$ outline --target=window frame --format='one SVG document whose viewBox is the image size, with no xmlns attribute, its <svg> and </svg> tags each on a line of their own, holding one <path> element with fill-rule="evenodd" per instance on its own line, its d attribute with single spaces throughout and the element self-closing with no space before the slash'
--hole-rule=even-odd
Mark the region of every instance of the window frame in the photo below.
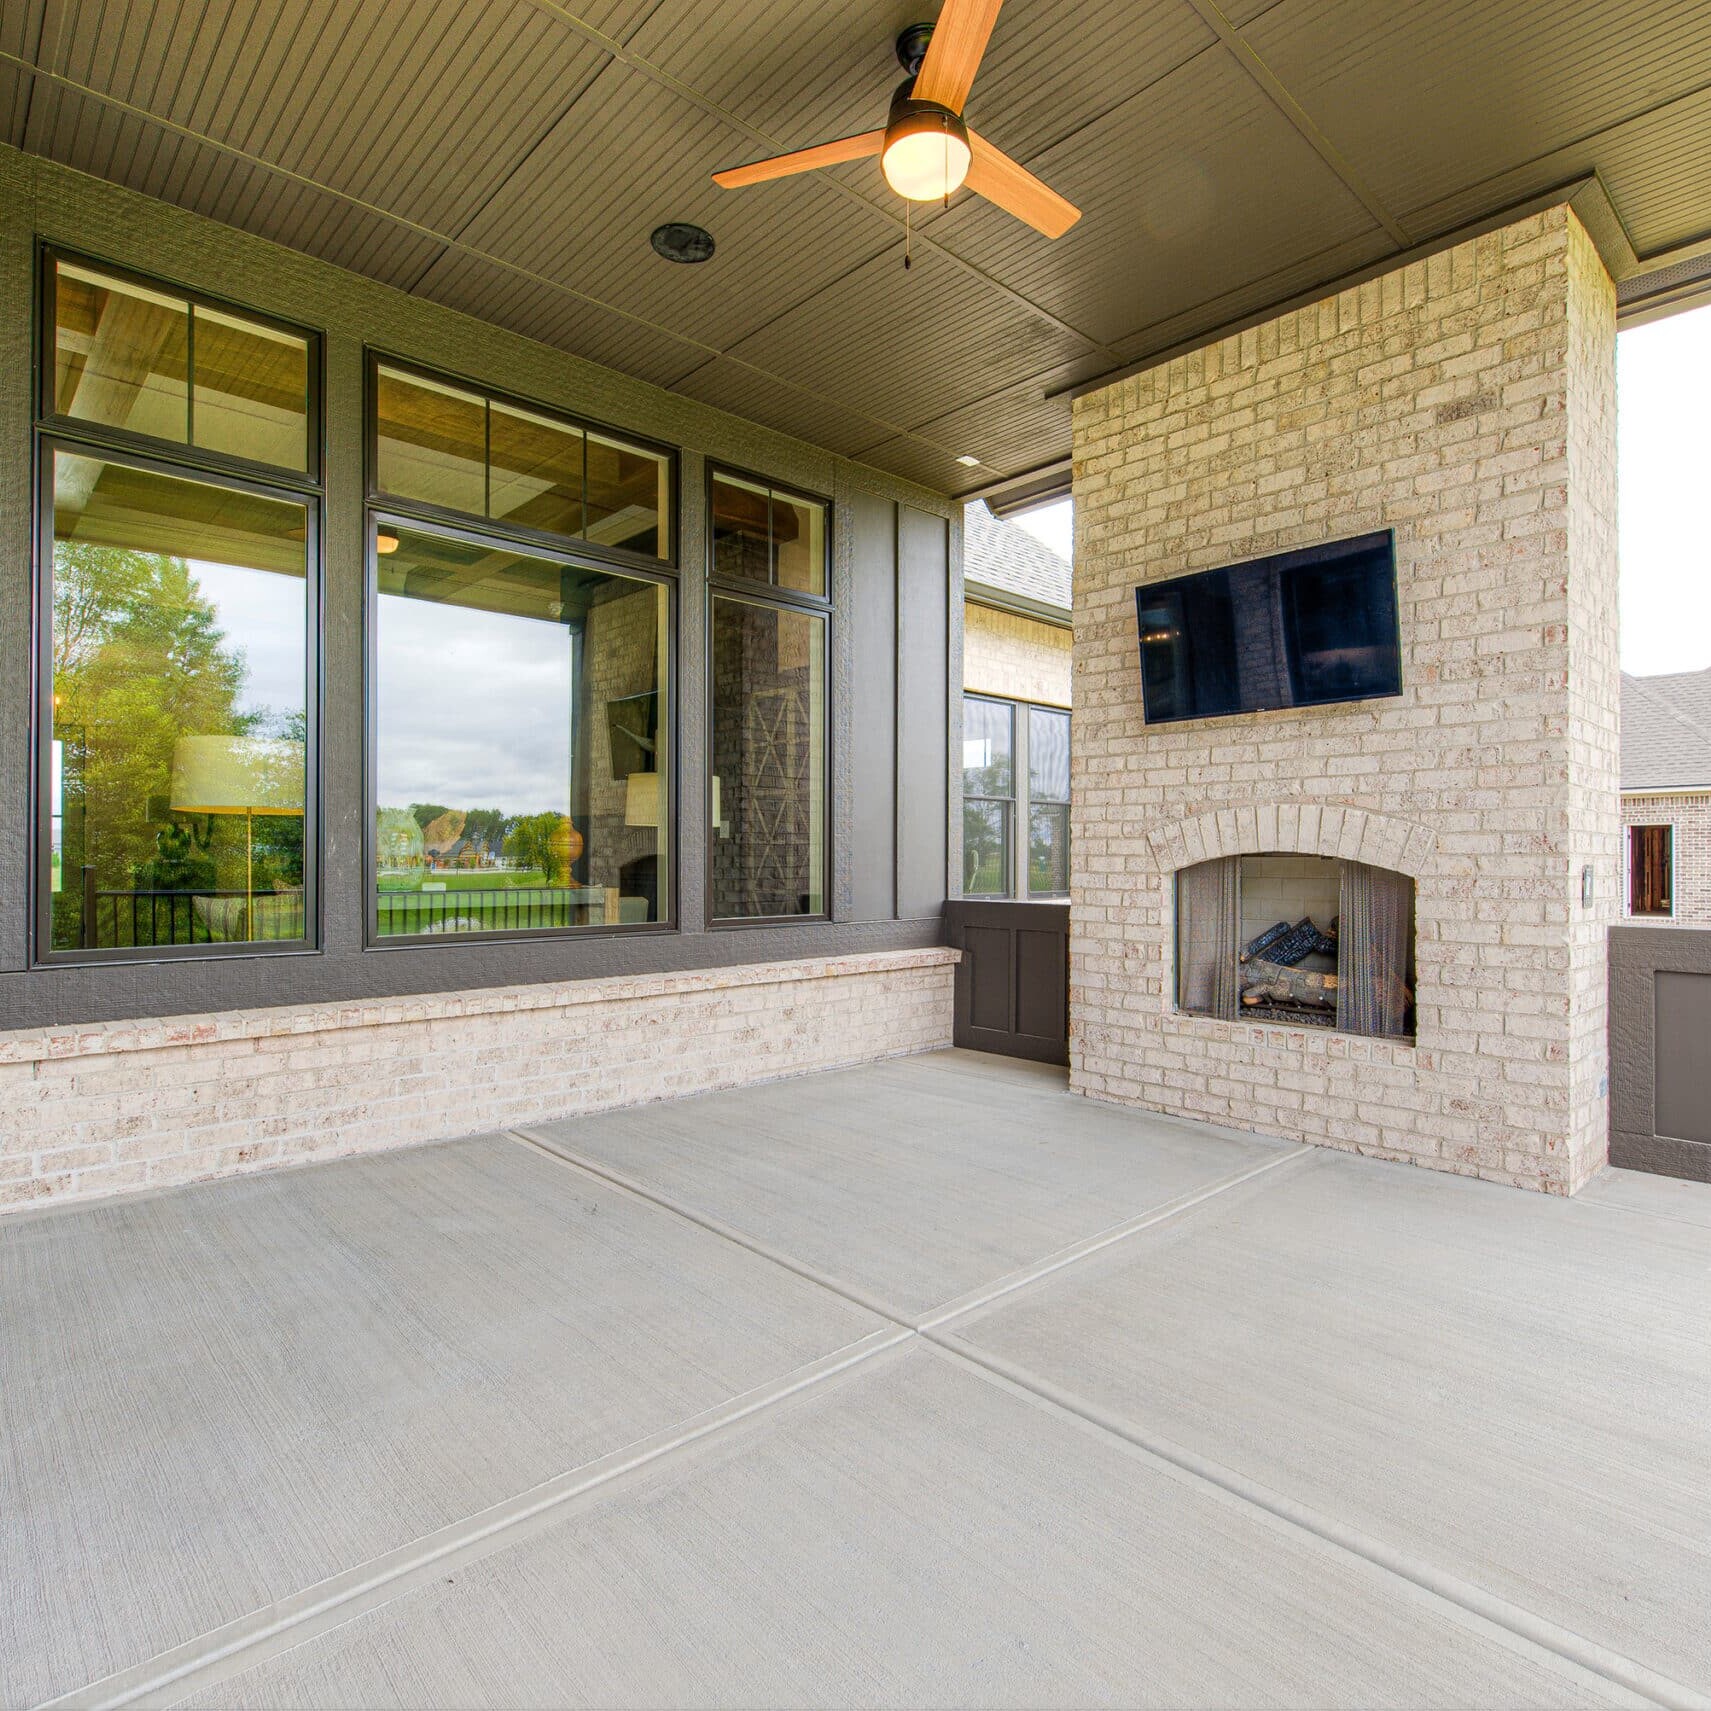
<svg viewBox="0 0 1711 1711">
<path fill-rule="evenodd" d="M 30 967 L 102 964 L 157 964 L 206 959 L 316 955 L 324 945 L 324 905 L 320 840 L 324 821 L 320 730 L 324 703 L 325 593 L 321 571 L 323 532 L 319 489 L 293 488 L 213 472 L 180 461 L 142 455 L 91 436 L 70 436 L 38 424 L 34 432 L 33 559 L 31 580 L 32 706 L 35 730 L 30 746 L 31 834 L 29 872 Z M 55 948 L 52 942 L 52 896 L 43 879 L 51 870 L 52 808 L 42 789 L 51 783 L 54 732 L 52 655 L 54 523 L 53 491 L 54 455 L 58 451 L 271 500 L 303 504 L 305 519 L 305 714 L 304 935 L 299 941 L 251 940 L 163 947 Z"/>
<path fill-rule="evenodd" d="M 611 567 L 677 574 L 680 569 L 681 515 L 681 460 L 676 447 L 609 424 L 599 422 L 454 372 L 440 369 L 374 345 L 364 345 L 363 442 L 365 504 L 369 510 L 382 509 L 408 519 L 496 533 L 525 546 L 592 560 L 591 568 Z M 664 521 L 667 553 L 657 556 L 589 541 L 585 536 L 541 531 L 390 493 L 379 485 L 378 426 L 379 370 L 384 367 L 429 383 L 454 388 L 473 397 L 542 418 L 582 434 L 615 440 L 665 460 L 669 515 Z M 486 470 L 491 471 L 491 414 L 485 415 Z"/>
<path fill-rule="evenodd" d="M 830 496 L 728 462 L 707 458 L 703 473 L 703 513 L 705 564 L 704 626 L 706 639 L 705 702 L 706 762 L 704 781 L 704 921 L 708 931 L 721 932 L 794 925 L 827 924 L 833 919 L 832 885 L 836 867 L 834 804 L 836 706 L 833 577 L 837 507 Z M 823 725 L 822 835 L 821 910 L 814 913 L 759 916 L 721 916 L 715 910 L 714 856 L 718 833 L 711 819 L 711 793 L 714 768 L 715 674 L 713 668 L 716 604 L 719 599 L 735 600 L 766 609 L 798 612 L 821 619 L 824 696 Z M 713 514 L 714 481 L 721 475 L 765 487 L 769 492 L 823 507 L 824 595 L 785 589 L 751 579 L 720 577 L 715 573 Z"/>
<path fill-rule="evenodd" d="M 26 871 L 26 966 L 31 969 L 69 966 L 154 965 L 199 961 L 322 955 L 325 944 L 325 900 L 321 840 L 325 822 L 321 730 L 324 711 L 327 601 L 324 551 L 326 492 L 325 335 L 322 329 L 285 319 L 165 276 L 153 275 L 39 236 L 34 239 L 29 598 L 29 706 L 33 727 L 27 740 L 29 808 Z M 52 694 L 53 454 L 59 450 L 119 463 L 139 470 L 302 504 L 305 511 L 305 714 L 304 935 L 294 942 L 245 941 L 204 945 L 57 949 L 52 944 L 52 901 L 44 880 L 51 871 Z M 57 317 L 56 265 L 62 262 L 304 339 L 306 350 L 305 470 L 299 471 L 58 414 L 54 407 Z M 194 351 L 190 348 L 190 386 L 194 386 Z"/>
<path fill-rule="evenodd" d="M 1018 729 L 1027 722 L 1016 716 L 1024 705 L 1006 697 L 965 690 L 963 694 L 963 731 L 967 730 L 966 705 L 971 700 L 1005 708 L 1010 722 L 1010 754 L 1012 789 L 1009 797 L 971 796 L 964 789 L 960 794 L 960 802 L 965 808 L 970 803 L 999 805 L 1004 809 L 1005 831 L 1002 871 L 1003 889 L 996 893 L 970 893 L 959 887 L 959 897 L 973 901 L 1013 901 L 1018 899 L 1017 881 L 1019 806 L 1025 799 L 1022 790 L 1022 766 L 1026 759 L 1025 734 Z M 967 768 L 960 767 L 959 777 Z"/>
<path fill-rule="evenodd" d="M 679 815 L 682 718 L 678 700 L 680 579 L 662 563 L 615 566 L 597 556 L 565 552 L 566 537 L 548 537 L 556 545 L 545 554 L 532 532 L 473 526 L 468 520 L 455 525 L 370 500 L 363 510 L 363 802 L 364 950 L 385 952 L 425 950 L 546 940 L 568 942 L 681 932 Z M 552 559 L 662 587 L 666 593 L 666 715 L 671 728 L 670 761 L 665 789 L 667 808 L 658 856 L 668 876 L 669 909 L 660 921 L 507 929 L 449 934 L 414 933 L 381 935 L 378 926 L 378 825 L 379 555 L 376 550 L 376 528 L 386 524 L 531 557 Z"/>
<path fill-rule="evenodd" d="M 1665 921 L 1676 919 L 1675 852 L 1677 827 L 1674 820 L 1648 820 L 1624 823 L 1624 918 L 1642 921 Z M 1635 851 L 1636 834 L 1645 831 L 1662 831 L 1666 834 L 1665 867 L 1669 905 L 1667 909 L 1642 911 L 1634 908 Z"/>
<path fill-rule="evenodd" d="M 1031 714 L 1036 710 L 1061 716 L 1070 722 L 1070 755 L 1074 753 L 1073 710 L 1057 705 L 1008 697 L 981 690 L 963 689 L 963 702 L 978 701 L 1009 708 L 1011 720 L 1012 795 L 1007 798 L 959 794 L 961 803 L 1001 803 L 1008 808 L 1008 844 L 1004 890 L 997 894 L 958 892 L 959 897 L 972 901 L 1015 901 L 1047 904 L 1068 903 L 1071 891 L 1033 893 L 1029 884 L 1028 840 L 1034 803 L 1031 772 Z M 1071 799 L 1041 798 L 1043 806 L 1070 807 Z M 1070 852 L 1066 846 L 1066 874 L 1069 868 Z M 1073 829 L 1066 825 L 1066 840 Z"/>
<path fill-rule="evenodd" d="M 1067 762 L 1073 763 L 1074 743 L 1072 710 L 1043 703 L 1023 702 L 1017 705 L 1027 716 L 1019 722 L 1026 728 L 1021 758 L 1028 771 L 1018 771 L 1018 781 L 1024 786 L 1023 805 L 1026 810 L 1026 839 L 1018 838 L 1017 865 L 1022 887 L 1020 895 L 1024 901 L 1049 903 L 1068 902 L 1070 895 L 1068 883 L 1070 860 L 1070 809 L 1072 805 L 1073 774 L 1071 778 L 1071 793 L 1062 798 L 1046 797 L 1038 799 L 1041 806 L 1064 809 L 1064 862 L 1066 885 L 1062 892 L 1033 892 L 1030 878 L 1031 827 L 1035 800 L 1032 779 L 1032 722 L 1035 711 L 1056 715 L 1064 719 L 1067 729 Z"/>
<path fill-rule="evenodd" d="M 50 241 L 37 239 L 37 334 L 35 342 L 34 420 L 37 426 L 57 436 L 75 439 L 91 437 L 105 447 L 185 463 L 190 467 L 311 491 L 324 497 L 326 460 L 325 398 L 325 339 L 321 330 L 258 311 L 240 302 L 187 286 L 166 276 L 153 276 Z M 306 341 L 306 381 L 305 470 L 299 471 L 194 445 L 193 441 L 178 442 L 58 414 L 55 405 L 57 302 L 57 264 L 62 263 L 103 274 L 141 289 L 183 298 L 187 304 L 237 318 Z M 187 352 L 189 378 L 187 432 L 194 434 L 194 316 L 190 317 Z"/>
</svg>

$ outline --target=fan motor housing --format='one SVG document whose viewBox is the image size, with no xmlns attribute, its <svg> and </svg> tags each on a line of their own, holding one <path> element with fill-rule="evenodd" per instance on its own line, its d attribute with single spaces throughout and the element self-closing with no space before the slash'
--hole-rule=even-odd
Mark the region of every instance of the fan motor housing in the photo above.
<svg viewBox="0 0 1711 1711">
<path fill-rule="evenodd" d="M 918 22 L 905 27 L 896 38 L 895 51 L 899 63 L 912 79 L 919 74 L 934 28 L 933 24 Z"/>
<path fill-rule="evenodd" d="M 938 102 L 914 99 L 912 92 L 915 80 L 911 78 L 898 86 L 890 104 L 886 127 L 887 142 L 918 131 L 943 131 L 960 138 L 966 146 L 968 139 L 967 125 L 960 115 Z"/>
</svg>

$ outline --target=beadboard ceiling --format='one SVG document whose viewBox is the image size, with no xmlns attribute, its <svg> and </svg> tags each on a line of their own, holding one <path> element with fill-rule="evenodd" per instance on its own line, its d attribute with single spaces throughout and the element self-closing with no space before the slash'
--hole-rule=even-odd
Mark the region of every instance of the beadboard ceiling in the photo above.
<svg viewBox="0 0 1711 1711">
<path fill-rule="evenodd" d="M 710 184 L 713 169 L 877 125 L 900 74 L 891 46 L 898 29 L 936 9 L 924 0 L 77 0 L 5 0 L 0 7 L 0 139 L 205 214 L 954 494 L 1061 459 L 1069 449 L 1068 389 L 1595 172 L 1608 198 L 1634 296 L 1661 267 L 1674 284 L 1711 269 L 1711 5 L 1686 0 L 1007 0 L 967 110 L 975 125 L 1085 209 L 1083 221 L 1055 244 L 966 193 L 917 219 L 914 267 L 903 270 L 903 213 L 872 160 L 732 193 Z M 667 219 L 705 224 L 719 244 L 710 264 L 676 267 L 651 253 L 648 232 Z"/>
</svg>

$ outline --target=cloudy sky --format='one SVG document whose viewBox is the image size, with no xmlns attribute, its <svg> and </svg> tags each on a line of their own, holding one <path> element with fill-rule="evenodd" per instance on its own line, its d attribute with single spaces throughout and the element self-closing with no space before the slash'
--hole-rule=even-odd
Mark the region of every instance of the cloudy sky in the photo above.
<svg viewBox="0 0 1711 1711">
<path fill-rule="evenodd" d="M 380 597 L 377 800 L 382 807 L 432 801 L 458 808 L 497 808 L 509 815 L 570 810 L 570 631 L 564 625 L 392 596 Z"/>
<path fill-rule="evenodd" d="M 239 704 L 245 712 L 265 710 L 276 717 L 304 707 L 306 681 L 305 638 L 307 617 L 305 584 L 302 578 L 191 559 L 189 568 L 204 596 L 212 602 L 229 645 L 245 655 L 246 673 Z"/>
<path fill-rule="evenodd" d="M 1642 675 L 1711 668 L 1711 362 L 1711 305 L 1622 331 L 1618 340 L 1621 596 L 1621 657 L 1623 670 Z M 1016 519 L 1067 559 L 1072 551 L 1073 504 L 1066 499 Z"/>
</svg>

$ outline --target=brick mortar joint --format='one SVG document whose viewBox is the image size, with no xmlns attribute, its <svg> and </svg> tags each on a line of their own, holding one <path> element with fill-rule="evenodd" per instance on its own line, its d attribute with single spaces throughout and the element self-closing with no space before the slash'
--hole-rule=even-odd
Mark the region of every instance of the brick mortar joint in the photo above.
<svg viewBox="0 0 1711 1711">
<path fill-rule="evenodd" d="M 960 951 L 942 946 L 750 964 L 721 965 L 716 968 L 400 996 L 180 1016 L 167 1020 L 102 1022 L 69 1028 L 57 1026 L 0 1034 L 0 1068 L 288 1036 L 300 1036 L 497 1015 L 573 1009 L 586 1006 L 688 996 L 728 989 L 774 986 L 952 968 L 962 959 Z"/>
</svg>

